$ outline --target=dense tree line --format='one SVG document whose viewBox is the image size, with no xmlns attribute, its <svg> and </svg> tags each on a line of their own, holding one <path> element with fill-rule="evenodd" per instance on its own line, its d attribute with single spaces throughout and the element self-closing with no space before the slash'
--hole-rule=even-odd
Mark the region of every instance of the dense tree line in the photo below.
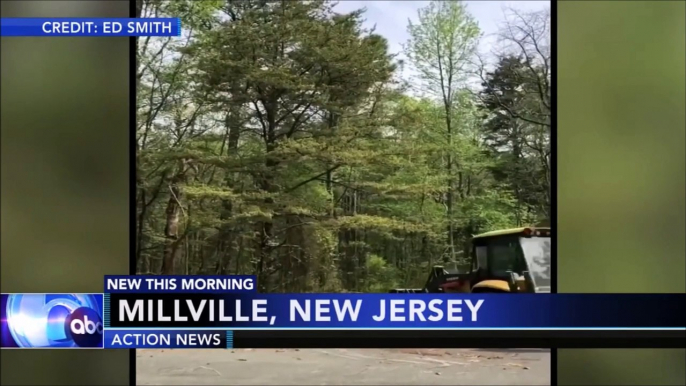
<svg viewBox="0 0 686 386">
<path fill-rule="evenodd" d="M 392 286 L 422 285 L 431 264 L 463 264 L 471 235 L 488 230 L 534 223 L 547 218 L 550 204 L 550 94 L 549 15 L 544 12 L 524 14 L 513 11 L 501 32 L 500 51 L 481 61 L 477 48 L 482 32 L 461 2 L 432 2 L 408 28 L 407 64 L 390 54 L 386 38 L 363 28 L 364 10 L 346 14 L 334 13 L 334 4 L 326 1 L 163 1 L 145 0 L 138 3 L 143 16 L 180 15 L 185 29 L 182 38 L 138 38 L 137 214 L 136 256 L 140 274 L 257 274 L 261 291 L 385 291 Z M 400 67 L 410 67 L 417 76 L 410 80 L 400 76 Z"/>
</svg>

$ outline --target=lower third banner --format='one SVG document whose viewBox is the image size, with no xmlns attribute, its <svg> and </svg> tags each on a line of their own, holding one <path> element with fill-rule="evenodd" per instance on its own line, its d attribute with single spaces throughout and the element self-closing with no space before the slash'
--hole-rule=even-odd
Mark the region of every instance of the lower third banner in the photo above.
<svg viewBox="0 0 686 386">
<path fill-rule="evenodd" d="M 203 293 L 105 293 L 105 348 L 115 347 L 111 331 L 152 331 L 157 336 L 150 336 L 145 346 L 133 346 L 122 341 L 116 347 L 195 347 L 199 344 L 220 348 L 221 344 L 211 338 L 213 332 L 232 331 L 232 348 L 548 348 L 673 348 L 686 347 L 686 298 L 682 295 L 658 294 L 653 295 L 505 294 L 315 294 Z M 188 336 L 184 331 L 200 333 L 193 346 L 182 344 Z"/>
</svg>

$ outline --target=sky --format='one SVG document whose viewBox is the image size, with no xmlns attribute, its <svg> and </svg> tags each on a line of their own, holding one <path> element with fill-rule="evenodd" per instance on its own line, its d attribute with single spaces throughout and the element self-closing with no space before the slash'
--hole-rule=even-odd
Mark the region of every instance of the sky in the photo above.
<svg viewBox="0 0 686 386">
<path fill-rule="evenodd" d="M 417 10 L 426 6 L 429 1 L 412 1 L 406 0 L 384 1 L 351 1 L 341 0 L 334 10 L 344 13 L 363 8 L 367 9 L 365 16 L 367 29 L 376 25 L 376 32 L 388 39 L 391 52 L 398 53 L 402 51 L 402 45 L 409 37 L 407 30 L 408 19 L 417 20 Z M 491 46 L 494 42 L 494 34 L 498 31 L 498 27 L 504 20 L 504 9 L 509 7 L 524 11 L 530 11 L 541 10 L 550 6 L 550 1 L 465 1 L 468 11 L 474 16 L 480 27 L 484 36 L 479 48 L 480 52 L 487 53 L 491 51 Z"/>
</svg>

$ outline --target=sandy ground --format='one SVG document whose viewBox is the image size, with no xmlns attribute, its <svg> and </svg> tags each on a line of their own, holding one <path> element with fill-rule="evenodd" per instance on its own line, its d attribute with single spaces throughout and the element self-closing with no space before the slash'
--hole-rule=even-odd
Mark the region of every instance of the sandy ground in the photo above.
<svg viewBox="0 0 686 386">
<path fill-rule="evenodd" d="M 516 349 L 503 350 L 467 349 L 418 349 L 388 350 L 367 349 L 361 350 L 328 349 L 278 350 L 271 349 L 240 350 L 137 350 L 137 380 L 139 385 L 468 385 L 550 385 L 550 350 Z"/>
</svg>

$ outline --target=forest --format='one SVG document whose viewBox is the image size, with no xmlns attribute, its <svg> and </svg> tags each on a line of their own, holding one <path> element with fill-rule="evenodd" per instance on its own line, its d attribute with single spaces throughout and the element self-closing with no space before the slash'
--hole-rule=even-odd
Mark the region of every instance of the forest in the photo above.
<svg viewBox="0 0 686 386">
<path fill-rule="evenodd" d="M 464 2 L 432 1 L 407 26 L 409 38 L 401 55 L 390 52 L 388 39 L 365 27 L 365 9 L 341 15 L 331 1 L 199 0 L 137 0 L 137 13 L 143 17 L 182 17 L 182 37 L 137 37 L 136 260 L 139 274 L 256 274 L 260 292 L 384 292 L 393 287 L 422 286 L 433 264 L 462 267 L 468 257 L 470 236 L 487 231 L 546 222 L 550 214 L 550 181 L 551 73 L 549 10 L 530 12 L 508 9 L 493 45 L 486 53 L 479 47 L 484 35 Z"/>
</svg>

